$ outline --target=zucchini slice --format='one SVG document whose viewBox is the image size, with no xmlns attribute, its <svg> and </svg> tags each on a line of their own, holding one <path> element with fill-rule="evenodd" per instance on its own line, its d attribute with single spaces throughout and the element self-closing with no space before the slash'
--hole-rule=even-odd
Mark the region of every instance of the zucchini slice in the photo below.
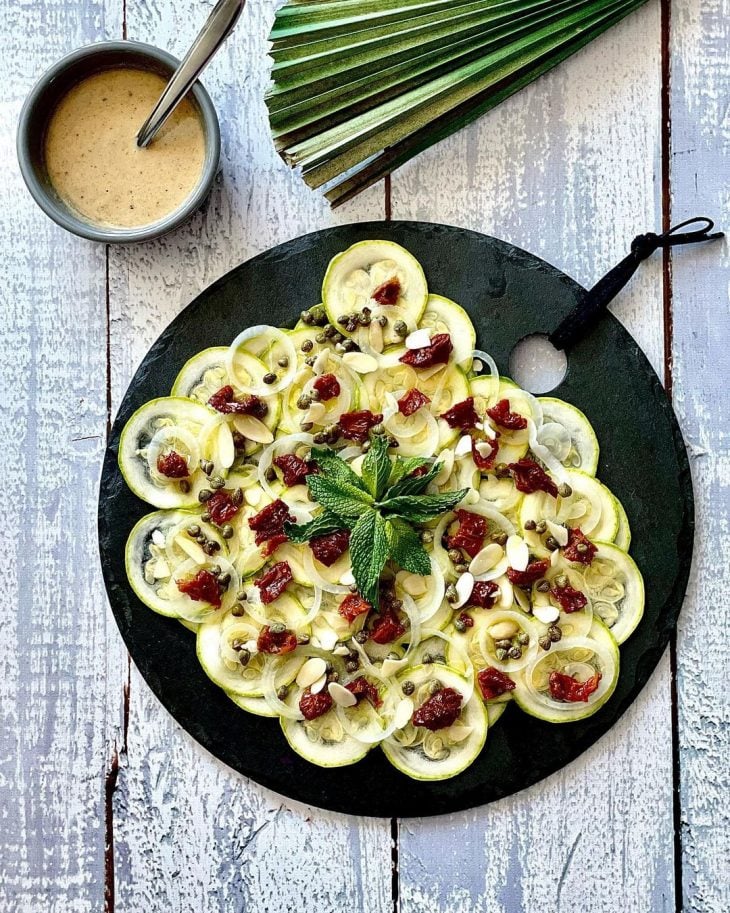
<svg viewBox="0 0 730 913">
<path fill-rule="evenodd" d="M 586 593 L 591 599 L 594 616 L 598 618 L 607 626 L 619 646 L 633 633 L 643 616 L 645 600 L 643 577 L 633 559 L 624 551 L 610 543 L 596 542 L 597 550 L 592 562 L 583 572 Z"/>
<path fill-rule="evenodd" d="M 197 493 L 206 480 L 199 466 L 199 437 L 211 414 L 207 407 L 184 397 L 163 397 L 149 401 L 130 417 L 120 436 L 118 460 L 120 469 L 129 487 L 138 497 L 159 508 L 173 508 L 197 506 Z M 185 479 L 167 478 L 157 470 L 157 459 L 174 450 L 184 457 L 188 465 L 189 474 Z"/>
<path fill-rule="evenodd" d="M 171 391 L 171 396 L 187 397 L 206 405 L 212 395 L 230 382 L 226 366 L 227 347 L 211 347 L 200 352 L 187 361 L 177 375 Z"/>
<path fill-rule="evenodd" d="M 614 494 L 619 521 L 618 531 L 614 540 L 614 544 L 619 548 L 628 552 L 631 542 L 632 537 L 629 520 L 625 510 L 618 498 Z"/>
<path fill-rule="evenodd" d="M 381 743 L 381 748 L 392 765 L 409 777 L 420 780 L 442 780 L 456 776 L 472 763 L 482 750 L 486 740 L 488 728 L 487 712 L 480 697 L 455 670 L 440 664 L 416 666 L 402 673 L 400 679 L 414 682 L 415 688 L 413 695 L 414 710 L 426 700 L 429 694 L 429 687 L 434 681 L 460 692 L 466 698 L 457 721 L 450 727 L 432 732 L 423 727 L 416 727 L 410 721 L 402 728 Z"/>
<path fill-rule="evenodd" d="M 584 414 L 577 408 L 561 400 L 550 397 L 540 397 L 538 400 L 543 410 L 543 424 L 538 430 L 538 441 L 544 444 L 567 469 L 578 469 L 592 476 L 596 474 L 599 456 L 599 444 L 593 428 Z"/>
<path fill-rule="evenodd" d="M 424 272 L 416 258 L 400 245 L 390 241 L 375 240 L 356 243 L 333 258 L 327 268 L 322 287 L 322 300 L 331 324 L 341 329 L 339 318 L 362 312 L 363 308 L 369 308 L 374 319 L 384 315 L 389 322 L 380 332 L 374 327 L 360 327 L 351 334 L 358 343 L 382 352 L 384 346 L 401 342 L 402 337 L 394 331 L 395 323 L 402 319 L 410 331 L 416 329 L 426 306 L 428 290 Z M 380 305 L 371 297 L 376 290 L 391 279 L 397 279 L 400 286 L 396 302 L 391 305 Z M 379 345 L 374 336 L 376 332 L 383 341 Z"/>
<path fill-rule="evenodd" d="M 582 532 L 592 540 L 613 541 L 619 529 L 619 516 L 616 499 L 606 486 L 593 477 L 579 470 L 568 470 L 565 475 L 573 493 L 569 498 L 555 498 L 545 492 L 538 491 L 524 496 L 520 510 L 520 524 L 524 531 L 525 523 L 529 521 L 538 522 L 543 519 L 549 520 L 575 528 L 580 528 Z M 528 542 L 532 545 L 536 538 L 534 534 L 528 534 Z"/>
<path fill-rule="evenodd" d="M 419 327 L 424 328 L 431 331 L 432 335 L 446 333 L 450 335 L 453 346 L 452 358 L 457 365 L 464 370 L 470 370 L 472 361 L 472 354 L 476 344 L 476 332 L 470 317 L 462 307 L 449 299 L 439 295 L 429 294 L 424 312 L 419 322 Z"/>
</svg>

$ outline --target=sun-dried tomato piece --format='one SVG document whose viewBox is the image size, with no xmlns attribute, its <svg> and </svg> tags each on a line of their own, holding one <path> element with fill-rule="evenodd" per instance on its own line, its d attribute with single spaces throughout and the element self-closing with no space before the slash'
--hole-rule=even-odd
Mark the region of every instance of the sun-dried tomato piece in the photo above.
<svg viewBox="0 0 730 913">
<path fill-rule="evenodd" d="M 399 362 L 418 368 L 425 368 L 440 364 L 447 364 L 451 353 L 454 348 L 449 334 L 436 334 L 431 339 L 430 345 L 421 348 L 408 350 L 400 357 Z"/>
<path fill-rule="evenodd" d="M 274 553 L 279 546 L 288 541 L 288 536 L 284 533 L 280 533 L 274 535 L 264 542 L 260 549 L 262 557 L 268 558 Z"/>
<path fill-rule="evenodd" d="M 239 397 L 235 398 L 233 387 L 229 386 L 224 386 L 212 395 L 207 404 L 217 411 L 224 414 L 237 414 L 250 415 L 262 420 L 268 413 L 268 406 L 264 401 L 255 395 L 243 394 Z"/>
<path fill-rule="evenodd" d="M 459 616 L 458 615 L 458 620 L 464 628 L 470 628 L 474 626 L 474 621 L 472 617 L 466 612 L 461 612 Z"/>
<path fill-rule="evenodd" d="M 454 405 L 444 413 L 441 416 L 452 429 L 459 428 L 463 430 L 467 430 L 475 427 L 479 420 L 479 417 L 474 408 L 474 398 L 470 396 L 465 400 Z"/>
<path fill-rule="evenodd" d="M 224 490 L 218 490 L 211 496 L 205 504 L 205 509 L 210 515 L 212 522 L 219 526 L 228 522 L 240 510 L 240 505 L 236 504 L 229 492 Z"/>
<path fill-rule="evenodd" d="M 549 677 L 549 688 L 551 696 L 556 700 L 567 702 L 587 702 L 591 694 L 597 690 L 601 679 L 601 674 L 597 672 L 586 681 L 582 683 L 577 681 L 574 677 L 558 671 L 552 671 Z"/>
<path fill-rule="evenodd" d="M 597 547 L 585 536 L 579 528 L 569 528 L 568 532 L 569 538 L 568 543 L 564 548 L 563 552 L 566 559 L 572 562 L 590 565 L 597 551 Z"/>
<path fill-rule="evenodd" d="M 485 437 L 479 440 L 475 435 L 472 435 L 472 443 L 471 448 L 473 461 L 477 468 L 481 472 L 486 472 L 493 468 L 499 449 L 499 442 L 497 438 L 489 439 Z"/>
<path fill-rule="evenodd" d="M 587 597 L 581 592 L 570 586 L 560 587 L 555 586 L 551 588 L 550 592 L 565 613 L 571 613 L 582 610 L 587 604 Z"/>
<path fill-rule="evenodd" d="M 371 637 L 374 642 L 381 645 L 392 642 L 400 637 L 404 634 L 406 629 L 400 622 L 395 612 L 392 608 L 386 608 L 378 617 L 373 625 L 371 632 Z"/>
<path fill-rule="evenodd" d="M 275 564 L 263 575 L 254 581 L 255 585 L 259 588 L 261 601 L 265 604 L 269 604 L 279 597 L 284 591 L 293 578 L 292 572 L 289 564 L 285 561 L 280 561 Z"/>
<path fill-rule="evenodd" d="M 412 415 L 416 412 L 423 406 L 432 402 L 428 397 L 416 388 L 410 388 L 398 401 L 398 407 L 399 411 L 403 416 L 408 417 Z"/>
<path fill-rule="evenodd" d="M 556 484 L 538 464 L 532 460 L 524 458 L 514 463 L 510 463 L 508 467 L 518 491 L 525 493 L 533 493 L 539 490 L 547 493 L 554 497 L 558 496 L 558 489 Z"/>
<path fill-rule="evenodd" d="M 313 693 L 307 688 L 300 697 L 299 708 L 305 719 L 309 721 L 313 720 L 321 716 L 329 710 L 333 706 L 333 701 L 327 690 L 323 690 L 317 693 Z"/>
<path fill-rule="evenodd" d="M 401 283 L 397 277 L 391 277 L 376 288 L 371 296 L 374 301 L 380 305 L 387 305 L 391 306 L 396 304 L 401 290 Z"/>
<path fill-rule="evenodd" d="M 353 593 L 346 596 L 340 604 L 337 612 L 351 624 L 357 617 L 368 612 L 373 607 L 370 603 L 357 593 Z"/>
<path fill-rule="evenodd" d="M 456 513 L 459 525 L 455 534 L 447 537 L 448 548 L 460 548 L 467 552 L 473 559 L 481 549 L 488 529 L 486 519 L 479 515 L 463 510 L 457 510 Z"/>
<path fill-rule="evenodd" d="M 310 547 L 315 557 L 319 562 L 328 567 L 335 563 L 348 548 L 349 544 L 350 534 L 349 530 L 343 529 L 332 533 L 319 536 L 312 538 L 309 542 Z"/>
<path fill-rule="evenodd" d="M 276 536 L 285 535 L 283 527 L 286 522 L 295 523 L 296 519 L 289 511 L 288 507 L 282 500 L 278 499 L 268 505 L 248 520 L 248 525 L 255 533 L 255 544 L 260 545 Z M 286 537 L 281 541 L 285 541 Z"/>
<path fill-rule="evenodd" d="M 289 629 L 273 632 L 268 624 L 260 630 L 257 640 L 257 648 L 260 652 L 275 655 L 283 655 L 291 652 L 296 648 L 298 641 L 295 633 Z"/>
<path fill-rule="evenodd" d="M 476 581 L 468 601 L 469 605 L 481 608 L 489 609 L 494 605 L 500 592 L 500 586 L 493 581 Z"/>
<path fill-rule="evenodd" d="M 182 455 L 172 449 L 168 453 L 159 455 L 157 461 L 157 469 L 160 474 L 172 479 L 186 478 L 190 474 L 187 461 Z"/>
<path fill-rule="evenodd" d="M 515 585 L 520 586 L 526 586 L 531 584 L 541 578 L 547 570 L 550 564 L 548 559 L 531 561 L 523 572 L 512 568 L 508 568 L 506 573 L 509 581 Z"/>
<path fill-rule="evenodd" d="M 418 467 L 408 474 L 409 477 L 416 478 L 422 477 L 429 472 L 429 466 L 424 464 Z"/>
<path fill-rule="evenodd" d="M 319 393 L 321 401 L 326 401 L 338 396 L 341 391 L 340 383 L 334 374 L 330 373 L 318 376 L 313 384 L 313 388 Z"/>
<path fill-rule="evenodd" d="M 283 454 L 275 457 L 273 461 L 274 465 L 282 471 L 284 484 L 288 487 L 304 483 L 307 476 L 315 471 L 313 464 L 304 460 L 295 454 Z"/>
<path fill-rule="evenodd" d="M 477 678 L 481 692 L 485 700 L 491 700 L 515 689 L 515 682 L 507 675 L 503 672 L 493 667 L 487 667 L 478 673 Z"/>
<path fill-rule="evenodd" d="M 207 570 L 201 569 L 193 576 L 184 578 L 177 581 L 178 590 L 193 600 L 208 603 L 217 608 L 221 606 L 221 587 L 216 576 Z"/>
<path fill-rule="evenodd" d="M 382 705 L 382 701 L 377 687 L 373 684 L 364 676 L 361 676 L 356 679 L 346 684 L 345 688 L 356 696 L 358 704 L 363 698 L 367 698 L 376 709 Z"/>
<path fill-rule="evenodd" d="M 447 687 L 438 691 L 426 700 L 414 713 L 412 717 L 412 723 L 416 726 L 423 726 L 431 731 L 435 731 L 452 725 L 458 717 L 461 709 L 462 701 L 462 695 L 454 689 Z"/>
<path fill-rule="evenodd" d="M 347 439 L 362 443 L 366 440 L 370 429 L 376 425 L 381 423 L 383 418 L 382 414 L 374 414 L 369 410 L 362 410 L 342 414 L 338 422 L 343 437 Z"/>
<path fill-rule="evenodd" d="M 511 412 L 509 399 L 506 398 L 501 400 L 494 406 L 487 410 L 487 415 L 499 426 L 509 430 L 522 430 L 527 428 L 527 419 L 522 416 L 518 413 Z"/>
</svg>

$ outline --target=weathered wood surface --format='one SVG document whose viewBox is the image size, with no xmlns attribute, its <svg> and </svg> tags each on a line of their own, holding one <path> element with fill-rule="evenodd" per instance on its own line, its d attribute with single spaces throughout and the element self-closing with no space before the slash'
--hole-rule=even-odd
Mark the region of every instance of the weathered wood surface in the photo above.
<svg viewBox="0 0 730 913">
<path fill-rule="evenodd" d="M 297 806 L 242 779 L 210 757 L 173 723 L 132 669 L 107 609 L 95 556 L 95 496 L 107 419 L 152 339 L 197 292 L 244 258 L 297 234 L 340 221 L 382 217 L 386 210 L 382 185 L 334 215 L 278 162 L 269 142 L 261 91 L 266 81 L 265 38 L 276 2 L 252 0 L 236 33 L 204 77 L 223 121 L 223 160 L 220 181 L 203 214 L 156 244 L 108 251 L 68 236 L 45 219 L 23 190 L 14 155 L 14 128 L 20 104 L 37 74 L 65 51 L 92 40 L 127 34 L 183 53 L 205 13 L 195 0 L 40 0 L 31 6 L 5 0 L 2 127 L 3 318 L 0 335 L 2 464 L 16 494 L 2 524 L 2 735 L 0 739 L 0 911 L 98 911 L 105 899 L 119 911 L 280 910 L 351 911 L 393 911 L 391 823 L 333 815 Z M 672 766 L 672 705 L 668 657 L 621 723 L 578 762 L 522 794 L 468 814 L 399 823 L 396 887 L 403 912 L 667 910 L 715 913 L 727 909 L 727 793 L 726 637 L 721 617 L 728 580 L 721 544 L 727 532 L 727 394 L 723 387 L 727 325 L 727 254 L 694 250 L 674 255 L 674 348 L 665 351 L 660 257 L 645 266 L 615 308 L 662 374 L 672 353 L 675 399 L 693 449 L 699 520 L 698 557 L 678 643 L 678 773 Z M 661 19 L 654 1 L 581 54 L 474 126 L 408 165 L 392 179 L 392 215 L 455 223 L 499 235 L 542 255 L 586 284 L 619 259 L 632 235 L 662 222 Z M 673 215 L 727 212 L 728 0 L 685 0 L 674 5 L 671 42 L 673 128 Z M 672 783 L 680 785 L 681 857 L 675 858 Z"/>
</svg>

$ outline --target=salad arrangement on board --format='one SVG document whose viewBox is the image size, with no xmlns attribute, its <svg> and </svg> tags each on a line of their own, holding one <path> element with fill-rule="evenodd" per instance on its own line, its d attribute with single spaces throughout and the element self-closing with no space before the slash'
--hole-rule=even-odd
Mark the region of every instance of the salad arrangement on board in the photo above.
<svg viewBox="0 0 730 913">
<path fill-rule="evenodd" d="M 422 268 L 409 252 L 393 242 L 366 240 L 334 257 L 323 280 L 322 302 L 304 311 L 293 330 L 260 325 L 245 330 L 227 347 L 205 349 L 183 366 L 169 396 L 149 401 L 130 418 L 121 435 L 118 464 L 133 493 L 158 509 L 139 520 L 127 540 L 126 565 L 130 584 L 142 602 L 160 614 L 180 620 L 197 638 L 197 656 L 207 675 L 244 711 L 277 718 L 292 749 L 322 767 L 353 764 L 379 745 L 394 766 L 416 780 L 452 778 L 477 759 L 491 727 L 512 702 L 523 712 L 557 724 L 591 716 L 612 696 L 619 675 L 619 647 L 637 627 L 645 607 L 642 576 L 628 553 L 631 531 L 622 505 L 596 477 L 599 447 L 591 425 L 581 411 L 553 397 L 535 397 L 500 375 L 491 356 L 477 349 L 474 326 L 459 304 L 429 291 Z"/>
</svg>

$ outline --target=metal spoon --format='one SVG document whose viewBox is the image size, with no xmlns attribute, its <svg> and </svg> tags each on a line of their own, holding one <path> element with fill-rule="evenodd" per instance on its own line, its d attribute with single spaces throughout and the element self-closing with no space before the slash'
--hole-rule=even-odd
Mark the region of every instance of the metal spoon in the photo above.
<svg viewBox="0 0 730 913">
<path fill-rule="evenodd" d="M 138 147 L 143 148 L 148 145 L 190 89 L 203 70 L 233 29 L 244 7 L 245 0 L 219 0 L 190 49 L 172 76 L 150 115 L 138 132 L 136 140 Z"/>
</svg>

